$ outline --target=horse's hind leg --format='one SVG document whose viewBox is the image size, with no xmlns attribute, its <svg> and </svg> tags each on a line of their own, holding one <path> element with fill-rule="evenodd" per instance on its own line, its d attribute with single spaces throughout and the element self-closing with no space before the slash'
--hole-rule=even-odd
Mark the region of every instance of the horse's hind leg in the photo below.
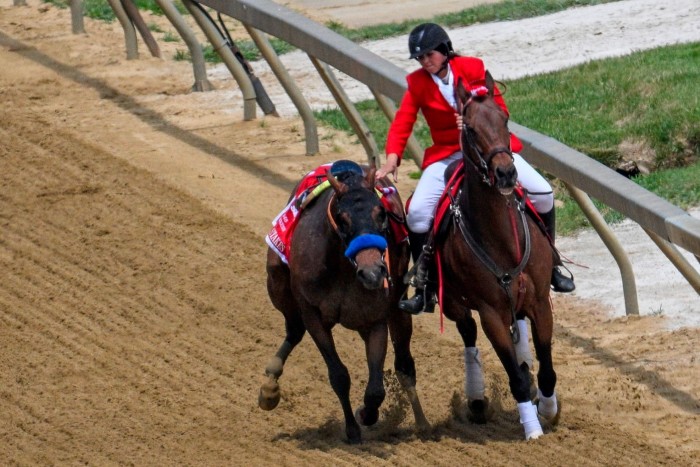
<svg viewBox="0 0 700 467">
<path fill-rule="evenodd" d="M 278 381 L 282 374 L 285 362 L 294 348 L 302 339 L 305 333 L 305 327 L 298 309 L 298 305 L 294 299 L 291 291 L 289 269 L 271 249 L 268 251 L 267 270 L 267 287 L 269 296 L 274 306 L 281 311 L 285 318 L 286 337 L 274 356 L 266 366 L 265 373 L 268 379 L 261 387 L 259 394 L 259 407 L 265 410 L 272 410 L 278 405 L 280 398 L 280 390 Z"/>
<path fill-rule="evenodd" d="M 278 404 L 280 400 L 280 389 L 278 381 L 283 372 L 284 365 L 288 357 L 297 344 L 301 341 L 305 333 L 305 327 L 298 313 L 285 313 L 285 319 L 286 337 L 274 356 L 269 361 L 265 369 L 265 374 L 268 378 L 265 383 L 261 386 L 258 399 L 259 407 L 265 410 L 273 410 Z"/>
<path fill-rule="evenodd" d="M 535 314 L 533 322 L 533 340 L 537 357 L 539 362 L 538 381 L 538 413 L 548 422 L 554 426 L 558 422 L 560 412 L 555 391 L 556 381 L 556 374 L 553 367 L 551 346 L 553 326 L 552 312 L 550 303 L 547 300 L 540 308 L 539 312 Z"/>
<path fill-rule="evenodd" d="M 485 395 L 485 385 L 481 357 L 476 345 L 477 335 L 477 328 L 476 323 L 471 315 L 471 311 L 465 310 L 462 314 L 456 321 L 457 328 L 463 340 L 464 344 L 465 376 L 465 393 L 467 398 L 468 416 L 472 422 L 481 424 L 486 423 L 488 416 L 488 400 Z"/>
<path fill-rule="evenodd" d="M 383 370 L 386 354 L 388 333 L 386 323 L 375 323 L 369 330 L 361 330 L 360 334 L 364 341 L 369 373 L 369 377 L 364 396 L 364 405 L 356 411 L 355 417 L 360 424 L 367 426 L 374 425 L 378 419 L 380 406 L 384 400 L 386 394 L 383 381 Z"/>
<path fill-rule="evenodd" d="M 410 343 L 412 335 L 412 317 L 408 314 L 401 311 L 396 308 L 389 317 L 389 331 L 395 355 L 394 366 L 396 372 L 396 376 L 403 389 L 406 393 L 411 404 L 416 424 L 419 431 L 426 431 L 430 429 L 430 425 L 424 413 L 416 388 L 416 375 L 415 362 L 410 350 Z"/>
</svg>

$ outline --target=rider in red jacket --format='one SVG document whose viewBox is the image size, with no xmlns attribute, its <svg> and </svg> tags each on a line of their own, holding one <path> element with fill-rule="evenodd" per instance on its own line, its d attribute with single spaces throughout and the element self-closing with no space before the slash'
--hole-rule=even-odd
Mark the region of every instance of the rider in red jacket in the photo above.
<svg viewBox="0 0 700 467">
<path fill-rule="evenodd" d="M 454 89 L 459 78 L 469 89 L 485 85 L 485 69 L 483 61 L 479 58 L 458 56 L 453 50 L 451 40 L 442 27 L 432 23 L 425 23 L 416 27 L 409 35 L 409 48 L 410 58 L 415 58 L 422 67 L 406 76 L 408 86 L 388 133 L 386 147 L 386 162 L 377 172 L 377 177 L 393 174 L 395 181 L 408 139 L 420 110 L 429 126 L 433 144 L 425 152 L 421 168 L 423 172 L 414 192 L 407 215 L 407 221 L 413 261 L 417 262 L 427 240 L 439 198 L 445 187 L 444 170 L 451 162 L 462 158 L 459 141 L 460 135 Z M 554 239 L 554 199 L 552 189 L 548 182 L 517 153 L 522 149 L 522 142 L 511 133 L 511 146 L 519 182 L 524 188 L 546 226 L 549 235 Z M 434 290 L 424 290 L 418 287 L 412 299 L 400 301 L 399 307 L 408 313 L 432 312 L 435 304 Z M 569 292 L 575 289 L 573 279 L 562 274 L 558 267 L 554 267 L 552 274 L 552 289 L 559 292 Z M 495 92 L 494 100 L 508 115 L 508 110 L 500 92 Z"/>
<path fill-rule="evenodd" d="M 434 82 L 431 75 L 422 68 L 413 72 L 407 76 L 408 89 L 391 125 L 386 144 L 387 155 L 397 154 L 399 164 L 408 139 L 411 134 L 420 109 L 430 129 L 433 145 L 426 149 L 423 160 L 422 169 L 439 160 L 447 158 L 460 150 L 459 135 L 455 115 L 454 102 L 449 102 L 441 96 L 441 90 Z M 484 86 L 485 68 L 482 60 L 478 58 L 456 56 L 449 60 L 450 71 L 454 76 L 462 77 L 464 83 L 471 87 Z M 522 144 L 515 135 L 511 133 L 511 150 L 518 153 L 522 148 Z M 500 92 L 495 92 L 494 101 L 508 114 L 508 110 Z"/>
</svg>

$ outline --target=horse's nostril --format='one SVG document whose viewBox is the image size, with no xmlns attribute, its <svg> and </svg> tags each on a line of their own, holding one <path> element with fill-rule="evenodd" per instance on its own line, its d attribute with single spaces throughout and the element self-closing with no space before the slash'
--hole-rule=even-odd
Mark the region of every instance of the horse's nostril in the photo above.
<svg viewBox="0 0 700 467">
<path fill-rule="evenodd" d="M 359 267 L 356 273 L 357 277 L 364 285 L 366 287 L 370 289 L 375 289 L 381 286 L 385 277 L 387 276 L 387 269 L 384 264 L 380 264 L 370 268 L 366 267 Z"/>
<path fill-rule="evenodd" d="M 514 165 L 504 167 L 496 167 L 494 172 L 497 180 L 499 181 L 501 185 L 506 184 L 514 183 L 517 178 L 517 171 Z"/>
</svg>

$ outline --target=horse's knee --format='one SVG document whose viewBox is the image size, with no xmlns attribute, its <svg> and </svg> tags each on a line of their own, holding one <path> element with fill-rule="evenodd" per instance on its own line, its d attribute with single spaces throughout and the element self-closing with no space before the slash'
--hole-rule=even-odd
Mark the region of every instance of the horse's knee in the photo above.
<svg viewBox="0 0 700 467">
<path fill-rule="evenodd" d="M 411 386 L 415 386 L 416 382 L 416 373 L 415 362 L 410 354 L 402 357 L 397 354 L 394 361 L 394 367 L 396 372 L 396 376 L 403 387 L 407 383 Z"/>
<path fill-rule="evenodd" d="M 477 338 L 477 328 L 476 323 L 473 317 L 468 314 L 468 312 L 465 312 L 464 317 L 456 321 L 457 328 L 463 341 L 465 347 L 475 347 Z"/>
<path fill-rule="evenodd" d="M 405 391 L 411 388 L 415 388 L 416 384 L 416 379 L 415 366 L 411 366 L 410 369 L 413 372 L 406 371 L 396 366 L 396 376 L 401 386 Z"/>
</svg>

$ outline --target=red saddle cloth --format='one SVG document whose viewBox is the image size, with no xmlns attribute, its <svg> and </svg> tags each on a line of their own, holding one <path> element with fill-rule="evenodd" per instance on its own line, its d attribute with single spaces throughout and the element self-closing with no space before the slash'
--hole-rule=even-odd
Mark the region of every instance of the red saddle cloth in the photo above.
<svg viewBox="0 0 700 467">
<path fill-rule="evenodd" d="M 438 239 L 439 235 L 440 229 L 445 217 L 450 215 L 450 206 L 452 201 L 457 195 L 461 188 L 464 177 L 464 161 L 460 161 L 449 179 L 446 183 L 446 187 L 440 197 L 437 205 L 436 212 L 432 227 L 434 238 Z M 518 200 L 525 200 L 526 212 L 535 219 L 540 227 L 544 232 L 542 220 L 520 184 L 517 184 L 515 188 L 515 195 Z M 438 303 L 442 304 L 443 283 L 440 242 L 437 240 L 435 245 L 437 269 L 438 273 Z M 444 332 L 444 323 L 442 309 L 440 315 L 440 326 L 441 332 Z M 406 210 L 409 209 L 410 198 L 407 203 Z"/>
<path fill-rule="evenodd" d="M 433 232 L 437 235 L 441 224 L 450 207 L 451 200 L 455 198 L 461 187 L 464 176 L 464 162 L 460 160 L 451 177 L 447 182 L 444 190 L 439 199 L 433 224 Z M 534 206 L 530 200 L 526 195 L 522 186 L 518 183 L 514 189 L 516 198 L 519 200 L 525 199 L 526 212 L 541 225 L 542 221 Z M 408 212 L 409 206 L 407 202 L 406 211 Z"/>
<path fill-rule="evenodd" d="M 294 231 L 303 208 L 303 202 L 309 197 L 317 197 L 327 186 L 322 188 L 320 185 L 327 180 L 327 174 L 333 164 L 329 163 L 322 165 L 305 175 L 299 184 L 291 200 L 272 222 L 272 228 L 264 239 L 271 249 L 287 264 Z M 381 181 L 377 181 L 376 189 L 382 203 L 390 215 L 390 227 L 394 238 L 398 243 L 408 240 L 408 233 L 405 222 L 405 218 L 396 188 L 392 186 L 388 186 Z M 322 191 L 316 191 L 317 187 Z"/>
</svg>

